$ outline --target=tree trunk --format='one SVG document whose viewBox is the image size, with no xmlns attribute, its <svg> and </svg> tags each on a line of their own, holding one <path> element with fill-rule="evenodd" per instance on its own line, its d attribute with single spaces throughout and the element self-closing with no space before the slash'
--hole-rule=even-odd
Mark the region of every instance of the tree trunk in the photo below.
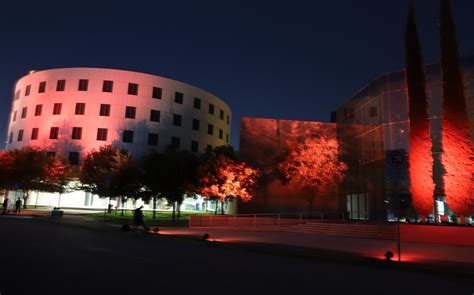
<svg viewBox="0 0 474 295">
<path fill-rule="evenodd" d="M 312 215 L 313 207 L 314 195 L 312 195 L 308 197 L 308 203 L 309 207 L 308 209 L 309 217 L 310 219 Z"/>
<path fill-rule="evenodd" d="M 28 192 L 24 192 L 23 195 L 23 201 L 24 199 L 23 205 L 23 209 L 27 209 L 27 205 L 26 204 L 29 196 Z"/>
<path fill-rule="evenodd" d="M 61 204 L 61 199 L 62 193 L 59 193 L 58 200 L 58 208 L 60 208 Z"/>
<path fill-rule="evenodd" d="M 215 203 L 215 213 L 214 211 L 215 215 L 217 215 L 218 209 L 218 201 L 216 198 Z"/>
<path fill-rule="evenodd" d="M 153 213 L 152 218 L 155 219 L 156 217 L 156 196 L 153 196 Z"/>
<path fill-rule="evenodd" d="M 224 209 L 224 201 L 221 201 L 221 215 L 224 215 L 225 214 Z"/>
<path fill-rule="evenodd" d="M 122 209 L 121 212 L 121 216 L 124 216 L 124 208 L 125 198 L 120 197 L 119 200 L 120 198 L 121 203 L 122 207 L 121 205 Z"/>
<path fill-rule="evenodd" d="M 179 201 L 177 204 L 177 220 L 180 220 L 181 211 L 180 206 L 181 208 L 181 204 Z"/>
<path fill-rule="evenodd" d="M 176 202 L 173 202 L 172 218 L 173 223 L 175 220 L 176 205 Z"/>
</svg>

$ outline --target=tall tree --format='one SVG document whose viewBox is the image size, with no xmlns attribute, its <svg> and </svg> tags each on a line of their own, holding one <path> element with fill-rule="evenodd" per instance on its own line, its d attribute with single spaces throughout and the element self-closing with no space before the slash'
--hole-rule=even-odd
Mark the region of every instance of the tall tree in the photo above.
<svg viewBox="0 0 474 295">
<path fill-rule="evenodd" d="M 201 162 L 199 166 L 199 191 L 203 196 L 216 202 L 215 214 L 216 215 L 219 201 L 221 205 L 221 214 L 224 214 L 224 205 L 226 200 L 240 199 L 245 202 L 251 199 L 255 193 L 256 182 L 259 174 L 257 170 L 249 166 L 244 162 L 240 161 L 237 154 L 231 146 L 221 146 L 215 148 L 201 157 Z"/>
<path fill-rule="evenodd" d="M 409 139 L 409 169 L 410 189 L 412 197 L 412 204 L 418 214 L 424 218 L 432 212 L 434 207 L 434 191 L 435 185 L 433 181 L 433 172 L 432 143 L 430 136 L 430 122 L 428 118 L 428 102 L 426 92 L 426 87 L 424 66 L 420 44 L 417 29 L 415 11 L 413 1 L 410 1 L 408 14 L 406 19 L 405 44 L 406 78 L 408 91 L 409 105 L 410 132 Z"/>
<path fill-rule="evenodd" d="M 22 148 L 3 152 L 0 158 L 3 172 L 4 184 L 8 190 L 21 190 L 23 194 L 23 206 L 25 207 L 31 191 L 47 191 L 50 187 L 47 179 L 50 178 L 51 168 L 55 160 L 47 156 L 45 151 L 31 147 L 26 147 Z"/>
<path fill-rule="evenodd" d="M 127 151 L 109 145 L 100 147 L 98 151 L 94 150 L 88 153 L 84 159 L 81 166 L 80 179 L 84 190 L 88 191 L 101 197 L 118 198 L 122 201 L 128 197 L 135 197 L 139 192 L 141 186 L 140 181 L 140 171 Z"/>
<path fill-rule="evenodd" d="M 339 160 L 338 155 L 339 144 L 335 138 L 322 136 L 320 137 L 308 138 L 300 142 L 293 142 L 288 144 L 288 154 L 285 160 L 279 164 L 279 168 L 282 174 L 288 181 L 291 184 L 300 190 L 304 198 L 308 203 L 309 213 L 311 214 L 315 197 L 325 194 L 335 188 L 344 178 L 344 173 L 347 169 L 347 165 Z"/>
<path fill-rule="evenodd" d="M 456 38 L 455 25 L 452 13 L 451 0 L 441 0 L 439 32 L 440 38 L 442 83 L 443 87 L 442 108 L 443 115 L 442 128 L 442 150 L 441 159 L 445 172 L 443 176 L 444 188 L 448 205 L 457 215 L 471 215 L 473 211 L 471 206 L 469 206 L 470 200 L 474 194 L 474 185 L 472 179 L 474 171 L 474 154 L 472 144 L 470 137 L 466 98 L 460 60 Z"/>
</svg>

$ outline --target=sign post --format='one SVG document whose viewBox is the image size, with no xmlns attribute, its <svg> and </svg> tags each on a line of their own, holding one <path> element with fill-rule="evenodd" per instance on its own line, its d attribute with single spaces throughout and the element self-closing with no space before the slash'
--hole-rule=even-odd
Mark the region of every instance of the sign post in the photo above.
<svg viewBox="0 0 474 295">
<path fill-rule="evenodd" d="M 397 205 L 397 216 L 396 214 L 397 222 L 397 245 L 398 261 L 401 262 L 401 252 L 400 229 L 400 213 L 401 209 L 400 204 L 400 183 L 407 179 L 407 166 L 406 153 L 404 149 L 398 149 L 394 150 L 385 150 L 385 158 L 386 162 L 385 169 L 385 177 L 387 182 L 393 186 L 395 196 Z"/>
</svg>

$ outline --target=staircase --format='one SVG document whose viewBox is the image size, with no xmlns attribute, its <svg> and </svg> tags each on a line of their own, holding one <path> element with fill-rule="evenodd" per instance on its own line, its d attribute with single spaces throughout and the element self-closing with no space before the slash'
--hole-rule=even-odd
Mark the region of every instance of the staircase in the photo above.
<svg viewBox="0 0 474 295">
<path fill-rule="evenodd" d="M 282 226 L 280 230 L 287 232 L 292 232 L 312 234 L 319 234 L 343 236 L 364 238 L 381 239 L 385 239 L 389 240 L 396 239 L 397 229 L 395 225 L 381 225 L 358 223 L 359 224 L 341 223 L 308 222 L 307 223 L 294 225 Z"/>
</svg>

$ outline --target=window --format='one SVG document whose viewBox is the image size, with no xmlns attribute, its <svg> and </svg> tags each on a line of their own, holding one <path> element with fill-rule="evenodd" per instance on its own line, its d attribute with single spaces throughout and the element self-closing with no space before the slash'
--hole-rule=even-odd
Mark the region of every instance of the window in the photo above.
<svg viewBox="0 0 474 295">
<path fill-rule="evenodd" d="M 182 124 L 182 116 L 178 114 L 174 114 L 173 119 L 173 125 L 176 126 L 181 126 Z"/>
<path fill-rule="evenodd" d="M 127 106 L 125 112 L 125 118 L 135 119 L 136 115 L 136 108 L 137 107 Z"/>
<path fill-rule="evenodd" d="M 192 128 L 194 130 L 199 131 L 200 127 L 200 121 L 197 119 L 193 119 Z"/>
<path fill-rule="evenodd" d="M 131 95 L 138 95 L 138 84 L 134 83 L 129 83 L 128 86 L 128 94 Z"/>
<path fill-rule="evenodd" d="M 80 127 L 73 127 L 72 132 L 72 134 L 71 139 L 76 140 L 80 140 L 82 136 L 82 128 Z"/>
<path fill-rule="evenodd" d="M 10 132 L 9 139 L 9 143 L 12 143 L 13 139 L 13 132 Z"/>
<path fill-rule="evenodd" d="M 62 104 L 60 103 L 55 103 L 53 107 L 53 115 L 59 115 L 61 114 Z"/>
<path fill-rule="evenodd" d="M 206 147 L 206 153 L 211 153 L 213 149 L 212 145 L 209 145 L 209 143 Z"/>
<path fill-rule="evenodd" d="M 78 91 L 87 91 L 88 89 L 88 80 L 86 79 L 81 79 L 79 80 Z"/>
<path fill-rule="evenodd" d="M 17 136 L 17 141 L 22 141 L 23 140 L 23 136 L 24 130 L 19 130 L 18 137 Z"/>
<path fill-rule="evenodd" d="M 79 165 L 80 156 L 79 152 L 69 152 L 69 156 L 68 159 L 70 164 L 73 165 Z"/>
<path fill-rule="evenodd" d="M 213 125 L 212 124 L 208 124 L 208 133 L 209 135 L 213 135 Z"/>
<path fill-rule="evenodd" d="M 226 137 L 226 142 L 229 143 L 229 135 L 227 132 Z"/>
<path fill-rule="evenodd" d="M 134 135 L 134 131 L 128 130 L 124 130 L 123 132 L 123 136 L 122 141 L 125 143 L 133 143 Z"/>
<path fill-rule="evenodd" d="M 231 116 L 227 115 L 227 125 L 231 124 L 230 123 L 230 117 Z"/>
<path fill-rule="evenodd" d="M 110 104 L 101 104 L 100 107 L 100 111 L 99 115 L 102 116 L 110 116 Z"/>
<path fill-rule="evenodd" d="M 376 117 L 378 115 L 377 108 L 378 107 L 370 107 L 369 113 L 370 117 Z"/>
<path fill-rule="evenodd" d="M 178 137 L 172 137 L 171 140 L 171 147 L 175 149 L 179 149 L 180 147 L 180 138 Z"/>
<path fill-rule="evenodd" d="M 113 90 L 113 81 L 111 81 L 105 80 L 103 83 L 103 92 L 107 92 L 111 93 Z"/>
<path fill-rule="evenodd" d="M 153 87 L 152 96 L 154 98 L 158 99 L 162 99 L 162 88 L 157 87 Z"/>
<path fill-rule="evenodd" d="M 219 129 L 219 139 L 223 139 L 223 130 L 221 129 Z"/>
<path fill-rule="evenodd" d="M 52 139 L 58 139 L 59 129 L 59 127 L 51 127 L 50 131 L 50 135 L 49 138 Z"/>
<path fill-rule="evenodd" d="M 175 92 L 175 103 L 182 104 L 183 104 L 183 100 L 184 94 L 179 92 Z"/>
<path fill-rule="evenodd" d="M 23 107 L 22 111 L 21 118 L 26 118 L 27 114 L 27 107 Z"/>
<path fill-rule="evenodd" d="M 157 146 L 158 144 L 158 134 L 154 133 L 149 133 L 148 136 L 148 145 L 153 146 Z"/>
<path fill-rule="evenodd" d="M 209 114 L 214 114 L 215 106 L 213 104 L 209 103 Z"/>
<path fill-rule="evenodd" d="M 46 82 L 44 81 L 45 82 L 40 82 L 39 87 L 38 93 L 44 93 L 46 88 Z"/>
<path fill-rule="evenodd" d="M 191 142 L 191 151 L 194 152 L 198 152 L 198 142 L 193 140 Z"/>
<path fill-rule="evenodd" d="M 97 140 L 100 141 L 106 141 L 107 139 L 107 137 L 108 129 L 102 128 L 98 128 L 97 133 Z"/>
<path fill-rule="evenodd" d="M 14 111 L 13 116 L 12 122 L 13 121 L 15 121 L 17 116 L 17 111 Z"/>
<path fill-rule="evenodd" d="M 56 91 L 63 91 L 65 90 L 66 80 L 58 80 L 57 83 Z"/>
<path fill-rule="evenodd" d="M 32 140 L 37 140 L 38 138 L 39 128 L 32 128 L 31 139 Z"/>
<path fill-rule="evenodd" d="M 160 111 L 158 110 L 151 110 L 150 115 L 150 121 L 155 122 L 160 122 Z"/>
<path fill-rule="evenodd" d="M 54 158 L 56 156 L 56 152 L 52 151 L 50 151 L 46 153 L 47 157 L 50 158 Z"/>
<path fill-rule="evenodd" d="M 36 104 L 35 111 L 35 116 L 41 116 L 42 112 L 42 104 L 38 104 L 37 106 Z"/>
<path fill-rule="evenodd" d="M 75 110 L 75 115 L 83 115 L 85 114 L 85 110 L 86 104 L 84 103 L 76 103 Z"/>
<path fill-rule="evenodd" d="M 17 90 L 14 95 L 14 100 L 18 100 L 20 97 L 20 90 Z"/>
<path fill-rule="evenodd" d="M 221 120 L 224 120 L 224 111 L 222 110 L 220 110 L 220 116 L 219 116 Z"/>
<path fill-rule="evenodd" d="M 31 91 L 31 85 L 27 85 L 26 88 L 25 92 L 25 96 L 29 96 Z"/>
<path fill-rule="evenodd" d="M 194 97 L 194 108 L 197 109 L 201 109 L 201 99 L 196 97 Z"/>
</svg>

